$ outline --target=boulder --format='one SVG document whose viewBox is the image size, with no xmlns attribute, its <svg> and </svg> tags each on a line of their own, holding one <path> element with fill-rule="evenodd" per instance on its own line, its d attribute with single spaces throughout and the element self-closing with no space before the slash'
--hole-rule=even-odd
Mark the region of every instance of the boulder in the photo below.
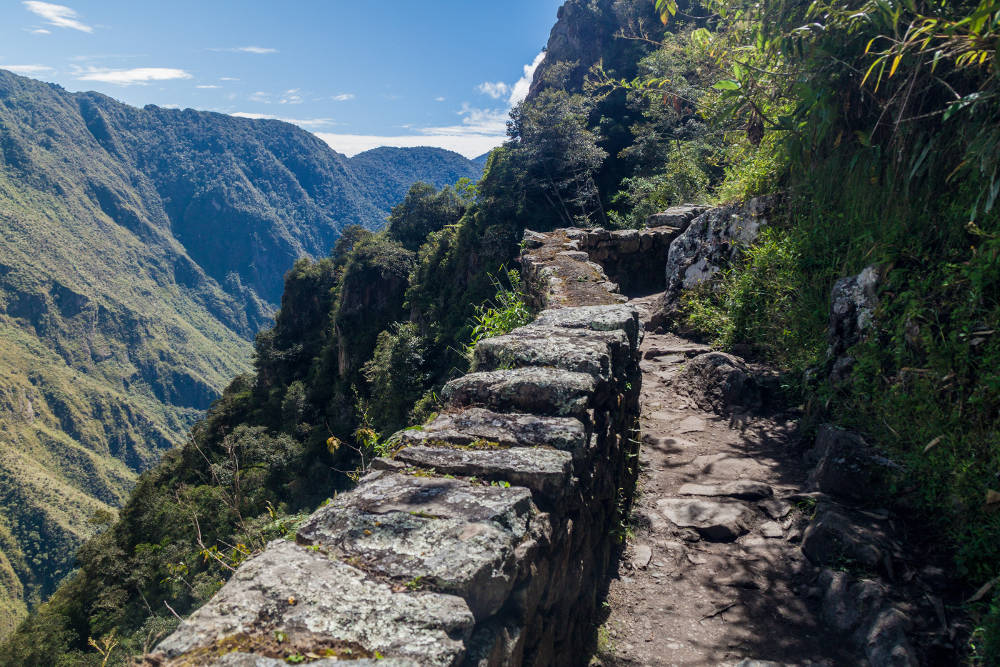
<svg viewBox="0 0 1000 667">
<path fill-rule="evenodd" d="M 875 309 L 878 303 L 877 290 L 880 277 L 877 267 L 869 266 L 856 275 L 840 279 L 835 283 L 831 293 L 831 306 L 828 333 L 828 348 L 827 355 L 830 365 L 830 378 L 836 383 L 841 383 L 850 377 L 855 361 L 847 352 L 852 347 L 861 341 L 872 325 Z"/>
<path fill-rule="evenodd" d="M 871 667 L 915 667 L 920 664 L 906 634 L 912 626 L 911 620 L 902 612 L 895 608 L 889 607 L 881 611 L 867 629 L 864 643 L 866 656 Z"/>
<path fill-rule="evenodd" d="M 880 455 L 858 434 L 825 424 L 818 429 L 815 447 L 806 456 L 808 462 L 815 462 L 815 467 L 810 475 L 809 481 L 812 488 L 825 493 L 862 502 L 875 500 L 878 493 L 889 487 L 889 480 L 901 470 L 900 466 Z"/>
<path fill-rule="evenodd" d="M 868 517 L 826 504 L 821 504 L 817 509 L 815 517 L 806 529 L 802 541 L 801 549 L 808 559 L 816 565 L 840 565 L 846 562 L 853 563 L 873 571 L 889 567 L 891 562 L 892 545 L 887 527 L 882 521 L 877 521 Z"/>
<path fill-rule="evenodd" d="M 685 231 L 671 242 L 665 269 L 666 289 L 664 307 L 669 310 L 676 308 L 676 301 L 682 289 L 689 289 L 710 279 L 719 271 L 729 265 L 737 256 L 740 250 L 752 244 L 758 237 L 761 229 L 768 224 L 767 217 L 773 205 L 773 197 L 759 197 L 749 201 L 707 210 L 692 220 Z"/>
<path fill-rule="evenodd" d="M 847 572 L 825 569 L 820 573 L 819 586 L 823 590 L 822 613 L 823 620 L 831 627 L 841 633 L 849 633 L 858 627 L 881 606 L 885 593 L 884 588 L 878 583 L 872 580 L 855 581 Z"/>
<path fill-rule="evenodd" d="M 711 352 L 697 356 L 687 363 L 675 382 L 674 386 L 679 391 L 693 398 L 702 409 L 714 411 L 720 414 L 725 414 L 738 407 L 749 408 L 759 405 L 761 398 L 759 386 L 744 362 L 737 357 L 720 352 Z"/>
</svg>

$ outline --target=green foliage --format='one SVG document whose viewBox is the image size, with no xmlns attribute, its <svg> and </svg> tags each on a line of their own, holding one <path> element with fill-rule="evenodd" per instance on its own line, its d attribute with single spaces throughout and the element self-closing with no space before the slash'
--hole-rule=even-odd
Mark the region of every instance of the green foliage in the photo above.
<svg viewBox="0 0 1000 667">
<path fill-rule="evenodd" d="M 524 169 L 523 187 L 539 192 L 560 224 L 570 226 L 586 226 L 604 221 L 604 213 L 595 178 L 596 173 L 607 154 L 597 143 L 597 138 L 587 125 L 590 110 L 587 99 L 581 95 L 572 95 L 563 90 L 548 89 L 541 92 L 530 104 L 522 103 L 512 111 L 509 132 L 511 139 L 512 160 Z"/>
<path fill-rule="evenodd" d="M 396 322 L 390 329 L 379 334 L 372 357 L 364 364 L 362 372 L 368 383 L 371 399 L 369 404 L 374 428 L 382 433 L 392 433 L 407 426 L 411 407 L 424 395 L 428 375 L 425 367 L 426 343 L 419 334 L 415 324 Z"/>
<path fill-rule="evenodd" d="M 467 349 L 470 358 L 477 342 L 486 338 L 505 334 L 530 322 L 533 316 L 524 300 L 519 272 L 512 269 L 506 270 L 502 268 L 501 277 L 490 275 L 490 279 L 496 290 L 493 300 L 476 307 L 470 342 Z"/>
<path fill-rule="evenodd" d="M 983 667 L 1000 663 L 1000 592 L 993 595 L 993 601 L 983 613 L 979 625 L 974 632 L 971 640 L 972 664 Z"/>
<path fill-rule="evenodd" d="M 465 212 L 466 202 L 457 190 L 447 186 L 438 191 L 434 186 L 424 183 L 416 183 L 411 188 L 403 201 L 392 209 L 386 230 L 387 236 L 409 250 L 416 251 L 432 232 L 437 231 L 447 225 L 456 223 Z"/>
<path fill-rule="evenodd" d="M 818 359 L 825 348 L 823 330 L 826 320 L 826 301 L 821 293 L 809 294 L 814 291 L 803 271 L 804 263 L 798 241 L 791 230 L 769 228 L 764 231 L 756 244 L 746 250 L 736 262 L 713 281 L 682 295 L 687 324 L 711 339 L 714 344 L 730 350 L 735 345 L 751 346 L 760 357 L 776 363 L 783 368 L 801 370 Z"/>
</svg>

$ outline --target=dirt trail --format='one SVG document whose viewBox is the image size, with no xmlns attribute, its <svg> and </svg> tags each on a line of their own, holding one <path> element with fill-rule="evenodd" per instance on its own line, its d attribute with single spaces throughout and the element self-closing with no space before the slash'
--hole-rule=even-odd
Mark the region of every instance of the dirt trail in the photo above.
<svg viewBox="0 0 1000 667">
<path fill-rule="evenodd" d="M 825 632 L 820 616 L 815 570 L 798 548 L 807 517 L 790 496 L 802 491 L 806 478 L 794 415 L 782 414 L 721 416 L 704 410 L 676 389 L 675 380 L 688 359 L 709 349 L 672 335 L 647 334 L 643 346 L 642 433 L 639 486 L 627 550 L 608 594 L 609 616 L 601 631 L 600 650 L 592 665 L 763 665 L 778 663 L 801 665 L 854 665 L 862 663 L 843 637 Z M 631 301 L 647 312 L 655 296 Z M 683 527 L 677 523 L 699 523 L 696 527 Z"/>
</svg>

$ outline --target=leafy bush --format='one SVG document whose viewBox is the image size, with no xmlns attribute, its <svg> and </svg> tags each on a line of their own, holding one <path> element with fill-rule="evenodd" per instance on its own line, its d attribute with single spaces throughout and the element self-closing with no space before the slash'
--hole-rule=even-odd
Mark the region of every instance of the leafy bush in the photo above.
<svg viewBox="0 0 1000 667">
<path fill-rule="evenodd" d="M 467 347 L 467 353 L 470 357 L 477 343 L 486 338 L 502 335 L 527 324 L 533 319 L 521 293 L 521 279 L 518 271 L 510 269 L 502 273 L 500 278 L 492 275 L 490 279 L 496 291 L 493 301 L 477 306 L 470 341 Z"/>
</svg>

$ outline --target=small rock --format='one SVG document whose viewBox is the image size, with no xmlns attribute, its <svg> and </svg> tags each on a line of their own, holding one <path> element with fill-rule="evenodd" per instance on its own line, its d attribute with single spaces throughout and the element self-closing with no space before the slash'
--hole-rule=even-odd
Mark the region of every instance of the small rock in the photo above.
<svg viewBox="0 0 1000 667">
<path fill-rule="evenodd" d="M 642 544 L 638 544 L 634 546 L 631 562 L 634 569 L 645 569 L 650 563 L 652 556 L 652 548 L 648 545 Z"/>
<path fill-rule="evenodd" d="M 749 508 L 741 503 L 726 503 L 703 500 L 693 500 L 672 498 L 657 501 L 657 507 L 668 519 L 678 526 L 694 528 L 704 538 L 711 541 L 731 541 L 748 532 L 753 513 Z"/>
<path fill-rule="evenodd" d="M 771 538 L 780 538 L 783 536 L 784 532 L 780 524 L 772 521 L 761 524 L 761 533 L 764 537 Z"/>
<path fill-rule="evenodd" d="M 764 500 L 759 505 L 770 518 L 776 521 L 781 519 L 788 515 L 792 509 L 792 504 L 781 500 Z"/>
</svg>

